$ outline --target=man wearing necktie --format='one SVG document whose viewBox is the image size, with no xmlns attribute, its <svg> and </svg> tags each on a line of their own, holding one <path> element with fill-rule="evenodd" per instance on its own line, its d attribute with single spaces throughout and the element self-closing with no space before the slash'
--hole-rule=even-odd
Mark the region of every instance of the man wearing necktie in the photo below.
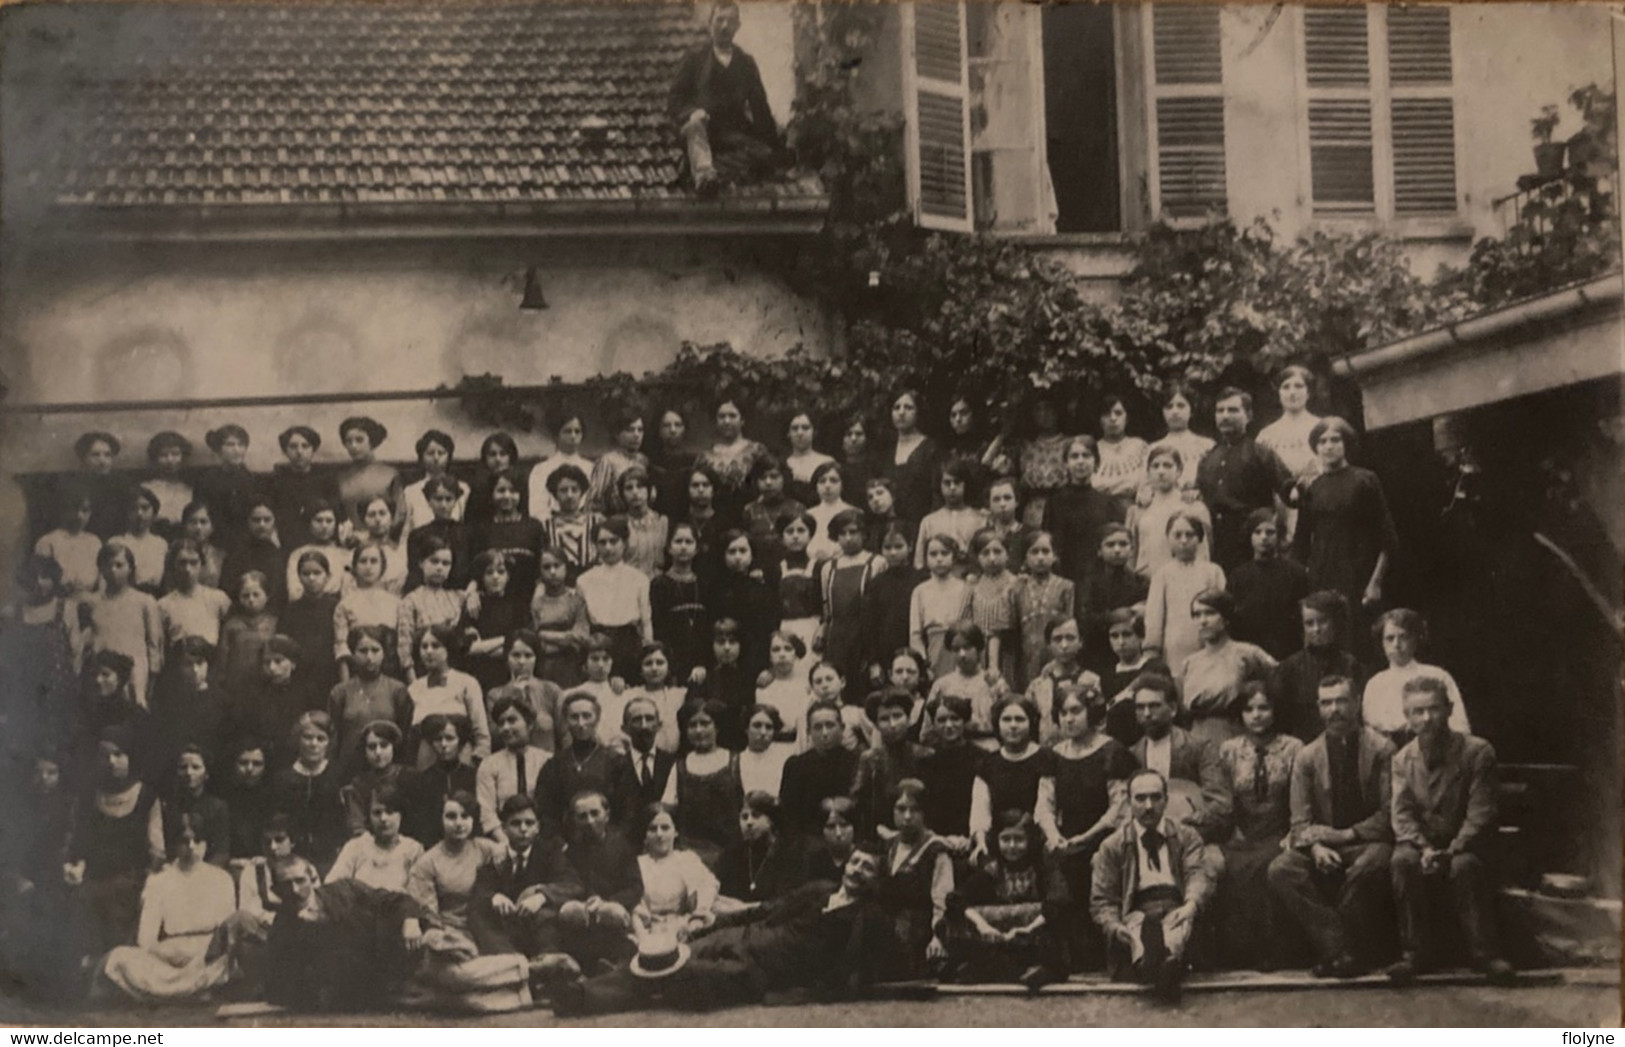
<svg viewBox="0 0 1625 1047">
<path fill-rule="evenodd" d="M 622 730 L 629 741 L 628 753 L 637 784 L 638 810 L 660 801 L 664 794 L 676 757 L 672 754 L 656 749 L 655 742 L 662 726 L 662 720 L 658 707 L 649 698 L 637 697 L 627 702 L 622 715 Z"/>
<path fill-rule="evenodd" d="M 1128 781 L 1132 821 L 1113 833 L 1101 845 L 1094 859 L 1090 911 L 1109 943 L 1108 970 L 1121 980 L 1134 980 L 1151 986 L 1158 996 L 1170 1002 L 1177 1001 L 1186 967 L 1185 954 L 1199 914 L 1211 899 L 1216 885 L 1209 872 L 1213 862 L 1204 860 L 1202 839 L 1195 831 L 1166 817 L 1168 802 L 1168 780 L 1157 770 L 1140 770 Z"/>
<path fill-rule="evenodd" d="M 559 952 L 557 914 L 562 903 L 583 897 L 582 886 L 559 841 L 539 839 L 539 821 L 533 799 L 523 794 L 508 797 L 499 811 L 508 848 L 501 860 L 480 867 L 469 900 L 469 929 L 482 955 L 521 952 L 530 957 Z"/>
</svg>

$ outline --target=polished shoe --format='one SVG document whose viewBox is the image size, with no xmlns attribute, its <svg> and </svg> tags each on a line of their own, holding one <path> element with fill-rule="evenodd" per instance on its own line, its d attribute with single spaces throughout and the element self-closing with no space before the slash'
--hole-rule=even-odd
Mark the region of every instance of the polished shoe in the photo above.
<svg viewBox="0 0 1625 1047">
<path fill-rule="evenodd" d="M 586 998 L 584 985 L 579 981 L 560 983 L 553 987 L 551 1004 L 553 1012 L 559 1018 L 575 1017 L 586 1014 Z"/>
<path fill-rule="evenodd" d="M 1490 958 L 1479 963 L 1478 968 L 1486 977 L 1490 984 L 1498 986 L 1510 986 L 1516 983 L 1516 973 L 1514 968 L 1505 960 L 1498 958 Z"/>
<path fill-rule="evenodd" d="M 1322 979 L 1350 979 L 1360 977 L 1366 973 L 1366 969 L 1351 955 L 1346 953 L 1329 960 L 1323 960 L 1311 969 L 1312 976 Z"/>
<path fill-rule="evenodd" d="M 1178 1004 L 1181 1000 L 1183 979 L 1185 974 L 1185 966 L 1181 961 L 1165 961 L 1152 984 L 1152 995 L 1161 1002 L 1172 1005 Z"/>
</svg>

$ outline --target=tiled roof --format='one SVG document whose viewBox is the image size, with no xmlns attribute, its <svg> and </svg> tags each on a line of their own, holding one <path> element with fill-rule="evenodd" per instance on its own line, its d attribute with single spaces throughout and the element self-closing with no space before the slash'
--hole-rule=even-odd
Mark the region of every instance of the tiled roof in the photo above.
<svg viewBox="0 0 1625 1047">
<path fill-rule="evenodd" d="M 23 59 L 6 79 L 13 110 L 21 98 L 56 111 L 32 122 L 30 147 L 13 152 L 13 171 L 60 208 L 244 210 L 239 205 L 431 205 L 435 203 L 546 205 L 553 202 L 682 201 L 692 196 L 678 184 L 680 146 L 665 114 L 668 86 L 680 56 L 705 38 L 692 6 L 675 3 L 351 2 L 346 3 L 105 5 L 76 3 L 12 11 L 36 16 L 27 33 L 9 32 L 7 59 Z M 810 201 L 823 193 L 815 178 L 788 179 L 738 191 L 738 199 Z"/>
</svg>

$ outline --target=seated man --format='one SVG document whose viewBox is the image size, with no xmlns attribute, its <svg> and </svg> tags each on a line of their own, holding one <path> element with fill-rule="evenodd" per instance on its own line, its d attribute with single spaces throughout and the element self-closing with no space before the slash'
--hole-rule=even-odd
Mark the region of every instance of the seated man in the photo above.
<svg viewBox="0 0 1625 1047">
<path fill-rule="evenodd" d="M 1485 861 L 1497 820 L 1497 774 L 1494 748 L 1485 740 L 1449 729 L 1452 706 L 1445 681 L 1425 675 L 1406 682 L 1402 694 L 1407 725 L 1416 737 L 1392 759 L 1392 823 L 1396 841 L 1392 861 L 1392 883 L 1400 915 L 1402 958 L 1387 971 L 1391 979 L 1404 984 L 1437 960 L 1429 934 L 1431 886 L 1443 889 L 1453 905 L 1470 961 L 1496 984 L 1511 984 L 1514 970 L 1498 954 L 1492 920 L 1493 879 Z"/>
<path fill-rule="evenodd" d="M 499 812 L 509 852 L 498 861 L 478 868 L 469 904 L 469 930 L 482 956 L 520 952 L 531 957 L 559 951 L 558 916 L 561 905 L 581 898 L 581 886 L 557 839 L 538 840 L 539 824 L 533 800 L 523 794 L 505 799 Z"/>
<path fill-rule="evenodd" d="M 572 819 L 572 801 L 583 792 L 595 792 L 605 799 L 611 824 L 619 828 L 626 826 L 636 809 L 638 785 L 630 760 L 624 753 L 601 743 L 599 736 L 600 708 L 597 698 L 589 691 L 577 689 L 562 696 L 559 715 L 565 722 L 570 743 L 545 763 L 536 778 L 535 795 L 542 835 L 549 838 L 563 836 Z"/>
<path fill-rule="evenodd" d="M 1290 798 L 1291 822 L 1290 847 L 1271 863 L 1268 873 L 1271 892 L 1309 937 L 1318 958 L 1312 972 L 1318 977 L 1351 978 L 1367 971 L 1383 945 L 1371 931 L 1383 925 L 1389 885 L 1389 865 L 1393 850 L 1390 823 L 1392 745 L 1383 734 L 1362 726 L 1353 680 L 1336 674 L 1321 679 L 1316 700 L 1324 732 L 1300 752 L 1292 770 Z"/>
<path fill-rule="evenodd" d="M 1167 817 L 1169 783 L 1159 771 L 1140 770 L 1128 780 L 1132 820 L 1103 841 L 1093 860 L 1090 914 L 1109 942 L 1108 970 L 1115 976 L 1151 985 L 1158 995 L 1170 1001 L 1177 1000 L 1186 966 L 1185 953 L 1201 909 L 1209 902 L 1217 885 L 1204 868 L 1202 839 L 1195 831 Z"/>
<path fill-rule="evenodd" d="M 668 110 L 681 133 L 695 190 L 705 196 L 718 190 L 722 179 L 736 181 L 763 176 L 779 164 L 781 152 L 778 130 L 770 109 L 758 66 L 753 58 L 733 43 L 741 22 L 739 8 L 732 0 L 721 0 L 713 6 L 709 21 L 710 41 L 685 56 L 672 87 Z"/>
<path fill-rule="evenodd" d="M 1141 767 L 1159 772 L 1168 782 L 1168 817 L 1195 830 L 1204 842 L 1202 861 L 1209 879 L 1216 883 L 1223 868 L 1222 844 L 1231 834 L 1232 799 L 1215 745 L 1193 736 L 1173 724 L 1178 702 L 1177 684 L 1169 677 L 1155 673 L 1142 673 L 1129 686 L 1142 736 L 1130 750 Z"/>
<path fill-rule="evenodd" d="M 660 712 L 654 702 L 646 697 L 636 697 L 627 702 L 622 712 L 622 730 L 628 741 L 627 756 L 631 764 L 636 785 L 635 810 L 643 810 L 664 796 L 669 778 L 677 758 L 674 754 L 658 749 L 655 742 L 662 726 Z"/>
<path fill-rule="evenodd" d="M 600 961 L 619 962 L 632 952 L 628 935 L 632 927 L 631 913 L 642 899 L 644 890 L 637 854 L 621 833 L 610 830 L 609 805 L 603 793 L 588 789 L 577 794 L 571 802 L 573 836 L 564 849 L 564 859 L 574 875 L 580 893 L 559 905 L 559 946 L 585 970 L 592 971 Z"/>
<path fill-rule="evenodd" d="M 602 976 L 554 989 L 554 1011 L 561 1016 L 610 1013 L 643 1008 L 654 1002 L 694 1010 L 762 1002 L 768 992 L 805 988 L 833 996 L 862 988 L 873 980 L 875 960 L 892 952 L 887 945 L 891 924 L 873 897 L 881 863 L 878 844 L 856 846 L 843 867 L 841 885 L 812 882 L 744 913 L 742 924 L 719 929 L 689 945 L 669 935 L 644 942 L 632 963 Z"/>
</svg>

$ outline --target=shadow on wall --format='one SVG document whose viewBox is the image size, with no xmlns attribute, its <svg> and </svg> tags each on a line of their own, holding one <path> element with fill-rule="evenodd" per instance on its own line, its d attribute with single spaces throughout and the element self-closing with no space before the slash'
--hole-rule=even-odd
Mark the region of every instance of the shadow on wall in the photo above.
<svg viewBox="0 0 1625 1047">
<path fill-rule="evenodd" d="M 176 398 L 194 395 L 195 371 L 192 347 L 178 331 L 156 326 L 144 325 L 113 337 L 96 352 L 94 371 L 94 397 L 105 400 Z"/>
</svg>

